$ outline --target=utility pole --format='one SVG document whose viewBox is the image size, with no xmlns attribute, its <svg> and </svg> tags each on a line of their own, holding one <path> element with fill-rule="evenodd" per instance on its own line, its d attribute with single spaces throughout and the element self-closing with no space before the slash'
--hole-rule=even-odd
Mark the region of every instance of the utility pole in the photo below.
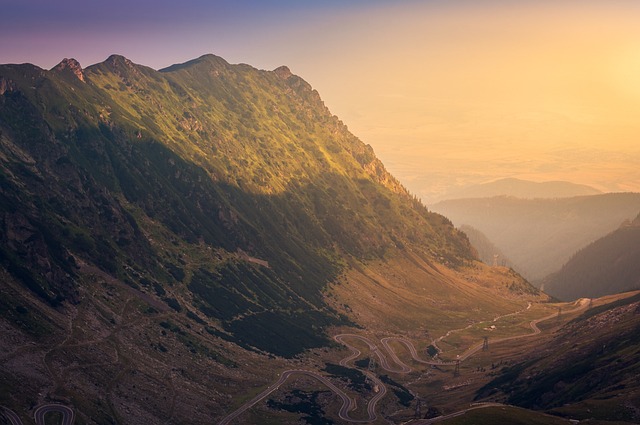
<svg viewBox="0 0 640 425">
<path fill-rule="evenodd" d="M 460 375 L 460 361 L 458 358 L 456 361 L 454 373 L 454 377 L 455 375 L 456 377 Z"/>
<path fill-rule="evenodd" d="M 489 348 L 489 344 L 488 340 L 489 338 L 488 336 L 484 336 L 483 346 L 482 349 L 483 351 L 487 351 Z"/>
<path fill-rule="evenodd" d="M 560 307 L 558 307 L 558 311 L 557 318 L 558 322 L 560 319 L 560 317 L 562 313 L 562 308 Z"/>
</svg>

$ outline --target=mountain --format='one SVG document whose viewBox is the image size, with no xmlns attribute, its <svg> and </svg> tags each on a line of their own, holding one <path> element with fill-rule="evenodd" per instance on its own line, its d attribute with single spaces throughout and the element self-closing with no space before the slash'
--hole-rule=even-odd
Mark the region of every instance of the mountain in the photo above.
<svg viewBox="0 0 640 425">
<path fill-rule="evenodd" d="M 640 373 L 640 364 L 637 360 L 640 353 L 640 294 L 636 293 L 619 300 L 603 300 L 606 304 L 595 306 L 559 329 L 552 338 L 538 343 L 535 349 L 528 352 L 522 361 L 502 368 L 497 377 L 478 391 L 477 400 L 497 400 L 521 407 L 545 411 L 556 416 L 594 423 L 640 423 L 640 385 L 637 378 Z"/>
<path fill-rule="evenodd" d="M 463 199 L 444 201 L 431 206 L 432 210 L 450 218 L 456 226 L 469 225 L 484 233 L 513 263 L 514 269 L 530 280 L 536 282 L 559 270 L 575 252 L 601 237 L 616 229 L 622 222 L 636 216 L 640 207 L 640 193 L 613 193 L 606 194 L 557 199 L 522 199 L 504 196 L 500 197 L 472 199 Z"/>
<path fill-rule="evenodd" d="M 627 221 L 620 228 L 587 246 L 579 251 L 557 272 L 546 278 L 543 283 L 546 292 L 560 299 L 571 300 L 582 297 L 595 297 L 640 289 L 640 215 L 632 221 Z"/>
<path fill-rule="evenodd" d="M 158 72 L 113 55 L 103 63 L 81 70 L 74 60 L 65 61 L 48 72 L 28 65 L 3 67 L 4 86 L 2 115 L 4 240 L 2 258 L 8 273 L 22 280 L 53 307 L 64 300 L 77 301 L 79 294 L 78 267 L 88 263 L 135 286 L 185 281 L 192 300 L 202 314 L 219 321 L 223 331 L 238 335 L 240 330 L 257 326 L 265 315 L 274 314 L 284 324 L 298 320 L 296 310 L 313 308 L 326 325 L 344 322 L 322 302 L 322 290 L 341 270 L 336 251 L 361 259 L 382 257 L 394 246 L 421 240 L 423 250 L 433 249 L 457 264 L 471 258 L 466 239 L 442 217 L 427 212 L 389 175 L 368 146 L 361 143 L 326 108 L 310 86 L 284 68 L 264 73 L 244 65 L 233 67 L 218 57 L 208 56 Z M 291 355 L 301 348 L 269 347 L 247 335 L 241 341 L 264 350 Z M 199 247 L 211 249 L 210 260 L 197 267 L 187 253 Z M 230 282 L 243 281 L 242 287 L 210 287 L 211 282 Z M 256 268 L 245 258 L 257 258 L 269 266 Z M 311 346 L 321 343 L 317 335 L 306 335 Z M 216 306 L 217 299 L 229 299 L 229 306 Z M 268 282 L 269 291 L 259 288 Z"/>
<path fill-rule="evenodd" d="M 486 183 L 468 186 L 446 194 L 441 200 L 450 199 L 483 198 L 488 198 L 498 196 L 507 196 L 527 199 L 542 198 L 561 198 L 593 195 L 600 194 L 600 191 L 590 186 L 561 181 L 534 182 L 515 178 L 505 178 Z"/>
<path fill-rule="evenodd" d="M 471 244 L 477 251 L 479 259 L 489 266 L 495 264 L 503 266 L 512 267 L 512 263 L 499 248 L 494 245 L 483 233 L 469 225 L 463 225 L 459 227 L 468 237 Z"/>
<path fill-rule="evenodd" d="M 210 423 L 223 418 L 289 369 L 330 370 L 340 349 L 331 337 L 339 332 L 408 333 L 426 325 L 435 334 L 524 309 L 529 302 L 549 300 L 514 272 L 479 264 L 466 236 L 445 217 L 429 211 L 387 172 L 370 147 L 356 138 L 325 106 L 316 90 L 284 66 L 268 72 L 210 55 L 157 71 L 114 54 L 104 62 L 85 68 L 70 58 L 48 71 L 29 64 L 0 65 L 0 405 L 12 409 L 26 421 L 38 404 L 56 402 L 73 406 L 78 423 Z M 248 414 L 243 423 L 263 423 L 264 416 Z M 396 397 L 385 402 L 390 410 L 407 400 Z M 277 424 L 285 414 L 271 411 Z"/>
</svg>

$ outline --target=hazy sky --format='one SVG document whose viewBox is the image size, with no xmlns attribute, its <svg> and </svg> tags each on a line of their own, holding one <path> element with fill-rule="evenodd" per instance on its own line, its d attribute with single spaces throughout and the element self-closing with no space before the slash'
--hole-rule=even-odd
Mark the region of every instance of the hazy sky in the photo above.
<svg viewBox="0 0 640 425">
<path fill-rule="evenodd" d="M 427 202 L 453 187 L 505 177 L 519 177 L 538 181 L 562 179 L 613 191 L 640 189 L 640 2 L 636 0 L 444 0 L 440 1 L 378 0 L 267 1 L 153 0 L 67 0 L 60 2 L 49 0 L 0 1 L 4 21 L 0 27 L 0 63 L 30 62 L 49 69 L 65 57 L 75 57 L 84 66 L 105 60 L 111 53 L 123 54 L 135 62 L 158 68 L 213 52 L 233 63 L 244 62 L 266 70 L 285 64 L 317 88 L 326 103 L 364 142 L 372 145 L 389 170 Z"/>
</svg>

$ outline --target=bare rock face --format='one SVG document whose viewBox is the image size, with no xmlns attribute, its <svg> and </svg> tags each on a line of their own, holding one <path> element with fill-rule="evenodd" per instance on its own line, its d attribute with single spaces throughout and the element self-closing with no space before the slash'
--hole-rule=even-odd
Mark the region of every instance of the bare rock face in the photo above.
<svg viewBox="0 0 640 425">
<path fill-rule="evenodd" d="M 281 78 L 285 80 L 292 76 L 293 75 L 289 68 L 286 66 L 281 66 L 277 68 L 273 71 L 273 72 Z"/>
<path fill-rule="evenodd" d="M 80 81 L 84 82 L 85 80 L 84 73 L 82 68 L 78 61 L 72 58 L 71 59 L 65 58 L 57 65 L 51 71 L 64 72 L 70 72 L 77 77 Z"/>
<path fill-rule="evenodd" d="M 12 81 L 7 79 L 3 77 L 0 77 L 0 95 L 4 95 L 6 92 L 10 92 L 14 90 L 14 87 Z"/>
</svg>

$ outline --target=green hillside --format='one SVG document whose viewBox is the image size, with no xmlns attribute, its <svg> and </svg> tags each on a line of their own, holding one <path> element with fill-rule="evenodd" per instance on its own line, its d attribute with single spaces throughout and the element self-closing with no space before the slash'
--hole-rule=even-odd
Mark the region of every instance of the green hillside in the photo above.
<svg viewBox="0 0 640 425">
<path fill-rule="evenodd" d="M 323 303 L 321 291 L 344 267 L 343 254 L 360 259 L 383 258 L 391 250 L 414 244 L 425 253 L 438 252 L 453 266 L 471 258 L 466 238 L 440 216 L 428 212 L 389 175 L 368 146 L 349 133 L 346 127 L 325 108 L 319 96 L 307 83 L 284 68 L 269 73 L 244 65 L 230 65 L 220 58 L 208 56 L 158 72 L 113 55 L 104 62 L 82 70 L 72 59 L 47 72 L 30 65 L 7 65 L 0 68 L 4 88 L 0 106 L 2 129 L 2 208 L 5 219 L 1 251 L 3 268 L 51 305 L 76 299 L 82 278 L 77 270 L 79 262 L 91 263 L 138 289 L 183 285 L 189 290 L 181 295 L 238 341 L 285 356 L 326 342 L 298 312 L 312 310 L 320 327 L 349 322 Z M 289 347 L 271 344 L 267 329 L 259 340 L 246 331 L 263 323 L 265 319 L 300 331 L 300 340 Z M 211 250 L 209 261 L 201 262 L 203 249 Z M 180 301 L 169 303 L 179 309 Z"/>
</svg>

